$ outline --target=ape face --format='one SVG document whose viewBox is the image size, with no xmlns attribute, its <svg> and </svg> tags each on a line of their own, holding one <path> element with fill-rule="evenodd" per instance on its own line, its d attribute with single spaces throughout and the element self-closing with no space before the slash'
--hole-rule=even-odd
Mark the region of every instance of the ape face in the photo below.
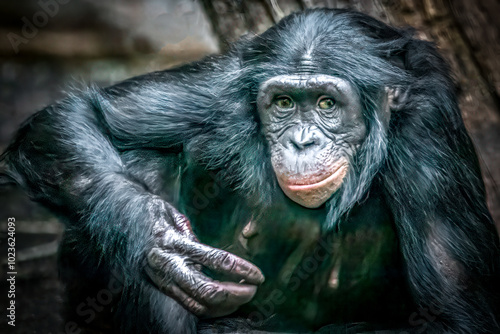
<svg viewBox="0 0 500 334">
<path fill-rule="evenodd" d="M 258 110 L 262 125 L 262 130 L 269 144 L 272 165 L 281 189 L 290 199 L 307 208 L 317 208 L 327 201 L 340 187 L 349 169 L 353 157 L 366 135 L 366 127 L 358 94 L 348 82 L 342 79 L 327 75 L 298 74 L 277 76 L 265 81 L 260 87 L 258 97 Z"/>
</svg>

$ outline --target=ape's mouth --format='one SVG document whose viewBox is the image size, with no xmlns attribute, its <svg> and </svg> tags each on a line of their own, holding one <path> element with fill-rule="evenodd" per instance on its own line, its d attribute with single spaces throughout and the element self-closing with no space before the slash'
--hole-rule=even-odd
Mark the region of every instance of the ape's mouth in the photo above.
<svg viewBox="0 0 500 334">
<path fill-rule="evenodd" d="M 330 168 L 330 174 L 322 173 L 322 177 L 318 177 L 318 175 L 305 178 L 304 177 L 300 178 L 285 177 L 279 178 L 280 184 L 284 186 L 293 191 L 301 191 L 312 190 L 317 188 L 321 188 L 335 181 L 344 177 L 348 164 L 344 161 L 339 161 L 341 162 L 336 164 Z"/>
<path fill-rule="evenodd" d="M 284 184 L 289 190 L 294 191 L 308 191 L 323 188 L 332 183 L 335 183 L 342 180 L 346 173 L 347 168 L 347 164 L 340 164 L 334 172 L 322 180 L 317 182 L 301 184 L 287 183 Z"/>
<path fill-rule="evenodd" d="M 313 180 L 316 182 L 304 184 L 304 179 L 300 180 L 301 184 L 292 183 L 290 180 L 284 180 L 278 177 L 278 182 L 282 190 L 290 199 L 303 206 L 309 208 L 318 208 L 330 198 L 341 186 L 348 170 L 348 165 L 347 161 L 342 161 L 342 163 L 336 165 L 336 169 L 329 176 L 319 181 Z"/>
</svg>

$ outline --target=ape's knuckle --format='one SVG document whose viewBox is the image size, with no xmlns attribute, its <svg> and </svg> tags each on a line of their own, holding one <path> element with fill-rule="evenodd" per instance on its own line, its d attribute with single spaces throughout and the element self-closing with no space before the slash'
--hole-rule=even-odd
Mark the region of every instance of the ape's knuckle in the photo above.
<svg viewBox="0 0 500 334">
<path fill-rule="evenodd" d="M 227 271 L 233 271 L 236 267 L 238 263 L 237 261 L 231 254 L 227 253 L 222 253 L 219 258 L 220 267 L 224 270 Z"/>
<path fill-rule="evenodd" d="M 199 315 L 203 313 L 204 307 L 198 302 L 194 299 L 189 297 L 183 300 L 182 304 L 191 312 L 196 315 Z"/>
<path fill-rule="evenodd" d="M 214 249 L 207 254 L 208 258 L 208 262 L 209 261 L 218 269 L 226 271 L 232 269 L 235 265 L 236 264 L 233 257 L 228 253 L 220 250 Z"/>
<path fill-rule="evenodd" d="M 208 308 L 205 306 L 199 303 L 196 303 L 191 306 L 192 313 L 198 316 L 199 317 L 203 317 L 207 315 L 208 315 Z"/>
<path fill-rule="evenodd" d="M 167 291 L 171 291 L 172 282 L 172 278 L 169 276 L 165 276 L 159 283 L 162 288 Z"/>
<path fill-rule="evenodd" d="M 201 260 L 201 262 L 210 263 L 215 263 L 218 261 L 219 255 L 219 251 L 215 249 L 210 249 L 210 250 L 203 253 L 199 253 L 199 257 Z"/>
<path fill-rule="evenodd" d="M 204 284 L 198 283 L 193 293 L 196 296 L 201 299 L 203 299 L 212 292 L 212 286 L 209 284 Z"/>
<path fill-rule="evenodd" d="M 175 246 L 182 242 L 183 239 L 179 236 L 179 232 L 177 231 L 172 227 L 169 227 L 165 229 L 160 242 L 162 248 L 171 249 L 175 248 Z"/>
<path fill-rule="evenodd" d="M 187 217 L 176 210 L 173 210 L 171 213 L 174 224 L 174 225 L 182 230 L 184 228 L 190 225 L 190 222 Z"/>
<path fill-rule="evenodd" d="M 151 266 L 156 267 L 160 266 L 164 260 L 164 259 L 158 248 L 154 248 L 150 250 L 147 256 L 147 258 L 148 262 Z"/>
<path fill-rule="evenodd" d="M 197 288 L 196 295 L 202 300 L 207 303 L 213 304 L 217 304 L 223 301 L 224 299 L 224 293 L 223 289 L 216 284 L 210 283 L 205 283 L 207 284 L 202 284 Z"/>
</svg>

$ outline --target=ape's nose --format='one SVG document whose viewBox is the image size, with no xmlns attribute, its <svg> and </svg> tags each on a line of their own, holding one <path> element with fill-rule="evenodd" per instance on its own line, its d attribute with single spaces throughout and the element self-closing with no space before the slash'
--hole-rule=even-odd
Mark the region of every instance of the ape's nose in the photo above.
<svg viewBox="0 0 500 334">
<path fill-rule="evenodd" d="M 303 150 L 308 147 L 315 145 L 316 143 L 314 139 L 315 138 L 310 137 L 310 138 L 301 139 L 291 138 L 290 141 L 293 146 L 294 147 L 298 150 Z"/>
<path fill-rule="evenodd" d="M 303 128 L 293 132 L 289 139 L 290 143 L 295 149 L 300 151 L 305 149 L 310 148 L 319 144 L 319 137 L 316 129 L 310 128 Z"/>
</svg>

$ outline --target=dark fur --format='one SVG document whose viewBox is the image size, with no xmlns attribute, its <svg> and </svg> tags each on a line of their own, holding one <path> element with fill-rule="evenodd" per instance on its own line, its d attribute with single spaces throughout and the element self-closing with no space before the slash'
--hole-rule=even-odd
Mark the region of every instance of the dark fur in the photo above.
<svg viewBox="0 0 500 334">
<path fill-rule="evenodd" d="M 315 10 L 287 17 L 262 35 L 241 40 L 226 53 L 174 69 L 143 75 L 107 88 L 90 88 L 42 110 L 27 121 L 2 157 L 7 174 L 36 200 L 49 207 L 62 216 L 67 224 L 66 236 L 61 249 L 63 264 L 77 269 L 63 271 L 63 279 L 70 283 L 77 277 L 87 284 L 68 288 L 77 303 L 106 285 L 112 272 L 117 272 L 125 289 L 115 305 L 114 325 L 129 333 L 178 333 L 195 327 L 195 319 L 174 302 L 153 288 L 143 274 L 145 255 L 152 246 L 151 221 L 159 214 L 161 198 L 175 202 L 176 176 L 179 170 L 199 166 L 215 172 L 218 179 L 251 207 L 262 208 L 271 204 L 280 193 L 271 168 L 266 144 L 260 131 L 255 102 L 259 83 L 276 75 L 293 73 L 301 51 L 314 45 L 313 58 L 323 73 L 345 78 L 355 86 L 361 96 L 369 132 L 342 187 L 327 204 L 330 211 L 322 226 L 324 232 L 341 229 L 351 210 L 366 197 L 374 180 L 380 183 L 394 219 L 412 293 L 418 306 L 445 305 L 438 321 L 432 324 L 437 332 L 447 329 L 454 333 L 499 333 L 496 290 L 500 257 L 498 236 L 485 203 L 485 192 L 475 152 L 463 124 L 447 66 L 432 44 L 412 38 L 411 32 L 390 27 L 360 13 L 338 10 Z M 388 130 L 378 115 L 380 97 L 386 87 L 399 87 L 407 93 L 407 102 L 394 112 Z M 457 267 L 440 269 L 438 263 L 450 259 Z"/>
</svg>

